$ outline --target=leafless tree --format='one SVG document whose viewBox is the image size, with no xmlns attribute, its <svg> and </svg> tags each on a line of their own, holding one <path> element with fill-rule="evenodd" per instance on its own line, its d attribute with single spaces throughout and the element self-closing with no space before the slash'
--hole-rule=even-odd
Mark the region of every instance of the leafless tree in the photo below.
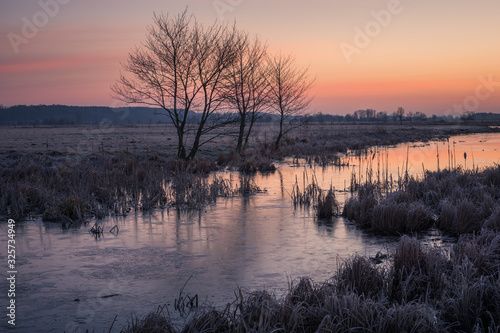
<svg viewBox="0 0 500 333">
<path fill-rule="evenodd" d="M 308 93 L 314 82 L 309 76 L 307 68 L 302 69 L 296 66 L 295 59 L 291 56 L 284 56 L 280 54 L 274 57 L 269 58 L 267 79 L 269 84 L 269 90 L 270 106 L 280 116 L 279 125 L 279 130 L 275 145 L 277 149 L 283 136 L 294 127 L 292 119 L 306 109 L 312 100 Z"/>
<path fill-rule="evenodd" d="M 228 74 L 228 70 L 235 62 L 237 53 L 236 40 L 237 34 L 235 26 L 231 28 L 215 24 L 206 28 L 196 21 L 194 17 L 188 15 L 187 10 L 175 17 L 154 14 L 154 25 L 149 28 L 149 34 L 145 43 L 131 51 L 123 68 L 128 75 L 121 74 L 119 80 L 112 88 L 114 97 L 130 104 L 142 104 L 163 109 L 164 114 L 170 118 L 177 132 L 178 142 L 177 157 L 190 159 L 194 158 L 200 147 L 222 134 L 216 131 L 235 120 L 229 113 L 220 112 L 223 100 L 222 93 L 223 83 Z M 186 149 L 188 137 L 190 135 L 192 146 L 188 155 Z M 198 118 L 194 124 L 190 118 Z"/>
<path fill-rule="evenodd" d="M 400 124 L 402 124 L 403 116 L 404 118 L 405 111 L 403 107 L 398 107 L 398 108 L 395 113 L 395 116 L 400 119 Z"/>
<path fill-rule="evenodd" d="M 200 147 L 223 134 L 223 133 L 212 135 L 207 139 L 202 140 L 202 136 L 233 122 L 236 120 L 231 113 L 224 113 L 222 108 L 224 101 L 224 83 L 229 74 L 229 69 L 235 63 L 238 53 L 237 42 L 238 34 L 234 25 L 231 29 L 224 26 L 218 26 L 214 24 L 206 30 L 198 26 L 196 30 L 199 49 L 198 48 L 199 56 L 196 62 L 196 68 L 194 80 L 200 84 L 202 93 L 199 99 L 201 115 L 201 118 L 197 127 L 193 145 L 188 158 L 193 158 Z"/>
<path fill-rule="evenodd" d="M 252 39 L 246 32 L 240 32 L 238 40 L 238 50 L 236 60 L 230 70 L 226 88 L 225 96 L 229 104 L 238 111 L 239 117 L 239 128 L 236 151 L 241 152 L 242 148 L 246 146 L 255 123 L 263 113 L 261 113 L 268 105 L 267 91 L 269 84 L 265 77 L 265 65 L 267 46 L 260 41 L 257 36 Z"/>
</svg>

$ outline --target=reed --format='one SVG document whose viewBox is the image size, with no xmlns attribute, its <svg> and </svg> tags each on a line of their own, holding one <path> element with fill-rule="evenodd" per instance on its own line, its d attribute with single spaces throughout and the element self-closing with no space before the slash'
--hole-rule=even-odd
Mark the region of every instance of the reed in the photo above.
<svg viewBox="0 0 500 333">
<path fill-rule="evenodd" d="M 239 187 L 234 191 L 240 195 L 247 196 L 255 193 L 262 192 L 262 191 L 256 184 L 252 176 L 251 176 L 243 174 L 240 176 Z"/>
<path fill-rule="evenodd" d="M 303 171 L 303 182 L 302 191 L 300 187 L 297 176 L 296 177 L 296 181 L 293 187 L 290 195 L 292 199 L 293 205 L 296 207 L 307 207 L 311 206 L 319 195 L 321 190 L 317 182 L 315 175 L 313 174 L 311 179 L 311 183 L 309 183 L 308 178 L 309 178 L 307 172 Z"/>
</svg>

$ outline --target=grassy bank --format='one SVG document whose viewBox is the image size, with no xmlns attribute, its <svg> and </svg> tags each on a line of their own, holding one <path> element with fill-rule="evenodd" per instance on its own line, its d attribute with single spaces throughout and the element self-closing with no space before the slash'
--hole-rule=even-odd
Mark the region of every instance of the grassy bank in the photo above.
<svg viewBox="0 0 500 333">
<path fill-rule="evenodd" d="M 356 194 L 345 202 L 343 215 L 361 227 L 365 227 L 390 234 L 396 234 L 409 233 L 426 230 L 432 227 L 436 227 L 440 230 L 457 235 L 465 234 L 479 231 L 483 228 L 500 231 L 500 164 L 480 171 L 458 169 L 435 172 L 426 172 L 422 180 L 417 180 L 411 177 L 402 182 L 397 190 L 388 194 L 376 183 L 368 183 L 360 186 Z"/>
<path fill-rule="evenodd" d="M 288 292 L 281 298 L 264 291 L 245 294 L 240 291 L 236 293 L 236 299 L 224 309 L 206 305 L 193 309 L 182 325 L 175 325 L 165 307 L 152 312 L 143 318 L 134 320 L 122 332 L 130 333 L 135 332 L 399 332 L 497 332 L 500 328 L 500 239 L 500 233 L 485 229 L 475 236 L 465 235 L 449 250 L 421 245 L 417 239 L 403 236 L 385 264 L 375 266 L 368 257 L 354 256 L 344 261 L 331 279 L 318 285 L 308 278 L 302 278 L 289 286 Z"/>
</svg>

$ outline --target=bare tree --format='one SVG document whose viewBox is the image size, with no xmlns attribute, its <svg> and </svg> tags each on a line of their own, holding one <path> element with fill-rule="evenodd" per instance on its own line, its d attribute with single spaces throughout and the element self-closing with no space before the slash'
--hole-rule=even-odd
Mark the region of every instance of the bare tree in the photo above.
<svg viewBox="0 0 500 333">
<path fill-rule="evenodd" d="M 398 107 L 398 108 L 395 113 L 395 116 L 400 119 L 400 124 L 402 124 L 403 116 L 404 118 L 405 111 L 403 107 Z"/>
<path fill-rule="evenodd" d="M 161 108 L 164 114 L 170 118 L 177 132 L 178 142 L 177 157 L 190 159 L 194 158 L 200 147 L 220 136 L 215 130 L 222 127 L 235 120 L 227 113 L 217 113 L 222 104 L 222 83 L 236 58 L 236 29 L 214 24 L 207 28 L 197 23 L 193 16 L 188 16 L 187 10 L 173 18 L 162 15 L 154 15 L 154 25 L 150 27 L 146 42 L 129 53 L 128 62 L 122 65 L 129 76 L 121 74 L 119 80 L 112 88 L 114 97 L 130 104 L 141 104 Z M 188 155 L 186 149 L 188 136 L 192 136 L 192 146 Z M 194 124 L 190 121 L 195 112 L 198 120 Z"/>
<path fill-rule="evenodd" d="M 235 25 L 230 29 L 224 26 L 219 26 L 215 25 L 205 29 L 197 25 L 195 30 L 198 42 L 199 57 L 197 59 L 194 80 L 200 84 L 202 93 L 199 99 L 201 115 L 201 118 L 197 127 L 192 148 L 188 158 L 192 159 L 200 147 L 225 133 L 220 133 L 212 135 L 207 139 L 202 140 L 202 136 L 215 130 L 234 122 L 236 120 L 231 113 L 221 113 L 224 100 L 224 84 L 229 74 L 229 69 L 235 63 L 238 53 L 237 43 L 238 35 Z"/>
<path fill-rule="evenodd" d="M 225 96 L 229 104 L 238 111 L 239 117 L 239 128 L 236 151 L 241 152 L 242 148 L 246 146 L 255 123 L 262 115 L 261 111 L 267 107 L 268 103 L 267 93 L 268 83 L 265 77 L 265 62 L 267 46 L 260 41 L 256 36 L 252 40 L 246 32 L 240 32 L 238 40 L 238 50 L 236 60 L 230 70 L 226 88 Z"/>
<path fill-rule="evenodd" d="M 308 68 L 302 69 L 298 68 L 292 56 L 284 56 L 280 54 L 268 60 L 268 72 L 267 77 L 269 85 L 269 91 L 270 105 L 280 117 L 279 124 L 279 130 L 275 145 L 277 149 L 283 136 L 295 127 L 292 122 L 294 116 L 298 115 L 307 108 L 312 99 L 309 97 L 308 93 L 313 84 L 314 80 L 310 79 L 308 73 Z"/>
</svg>

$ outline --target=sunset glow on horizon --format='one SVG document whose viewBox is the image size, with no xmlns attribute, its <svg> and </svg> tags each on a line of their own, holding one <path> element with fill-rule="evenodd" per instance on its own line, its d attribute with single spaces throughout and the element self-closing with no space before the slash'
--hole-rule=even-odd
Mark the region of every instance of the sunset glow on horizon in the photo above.
<svg viewBox="0 0 500 333">
<path fill-rule="evenodd" d="M 7 106 L 22 104 L 57 104 L 99 106 L 122 106 L 112 97 L 110 88 L 119 77 L 122 62 L 126 62 L 129 50 L 143 42 L 155 12 L 176 15 L 186 7 L 203 24 L 209 25 L 216 21 L 229 23 L 236 22 L 237 27 L 257 35 L 268 44 L 270 53 L 292 53 L 301 66 L 309 67 L 311 76 L 316 78 L 310 112 L 345 114 L 368 108 L 392 113 L 399 105 L 410 111 L 430 114 L 459 116 L 461 111 L 490 112 L 500 113 L 500 19 L 500 4 L 497 0 L 461 1 L 362 0 L 336 1 L 232 0 L 201 1 L 148 0 L 140 2 L 128 0 L 28 0 L 30 1 L 1 1 L 0 86 L 0 104 Z"/>
</svg>

